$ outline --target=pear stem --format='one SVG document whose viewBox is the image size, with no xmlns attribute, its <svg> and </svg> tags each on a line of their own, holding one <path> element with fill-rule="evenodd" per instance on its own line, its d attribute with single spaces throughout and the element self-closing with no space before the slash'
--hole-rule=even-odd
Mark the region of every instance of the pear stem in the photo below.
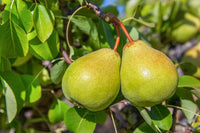
<svg viewBox="0 0 200 133">
<path fill-rule="evenodd" d="M 131 42 L 133 41 L 133 40 L 129 34 L 127 30 L 121 21 L 115 16 L 111 13 L 105 13 L 98 7 L 99 6 L 95 4 L 90 2 L 91 3 L 87 2 L 86 1 L 86 6 L 94 11 L 97 16 L 101 18 L 101 19 L 107 23 L 110 23 L 114 25 L 114 26 L 116 25 L 120 26 L 123 31 L 128 39 L 130 43 Z"/>
<path fill-rule="evenodd" d="M 130 42 L 134 41 L 133 40 L 127 30 L 123 24 L 117 17 L 110 13 L 106 13 L 104 16 L 104 18 L 109 17 L 110 19 L 110 23 L 112 23 L 116 25 L 119 25 L 125 34 L 129 41 Z"/>
<path fill-rule="evenodd" d="M 110 115 L 110 116 L 112 120 L 115 132 L 116 133 L 118 133 L 116 126 L 116 125 L 113 115 L 112 111 L 109 107 Z"/>
<path fill-rule="evenodd" d="M 119 25 L 116 25 L 114 26 L 117 33 L 117 36 L 115 44 L 113 50 L 116 51 L 117 51 L 118 45 L 119 47 L 120 37 L 120 30 Z"/>
</svg>

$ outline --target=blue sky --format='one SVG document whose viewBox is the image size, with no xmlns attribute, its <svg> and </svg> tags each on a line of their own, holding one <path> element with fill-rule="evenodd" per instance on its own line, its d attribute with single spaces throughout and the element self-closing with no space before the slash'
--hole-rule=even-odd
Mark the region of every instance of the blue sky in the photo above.
<svg viewBox="0 0 200 133">
<path fill-rule="evenodd" d="M 125 12 L 125 6 L 124 5 L 121 5 L 117 6 L 117 9 L 119 13 L 119 17 L 122 16 L 124 16 Z M 104 7 L 111 5 L 116 2 L 118 1 L 116 0 L 104 0 L 101 6 Z"/>
</svg>

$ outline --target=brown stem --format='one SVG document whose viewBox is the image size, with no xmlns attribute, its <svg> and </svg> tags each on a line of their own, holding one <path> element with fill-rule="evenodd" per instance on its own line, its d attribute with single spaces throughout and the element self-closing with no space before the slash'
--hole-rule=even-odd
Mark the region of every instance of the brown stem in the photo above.
<svg viewBox="0 0 200 133">
<path fill-rule="evenodd" d="M 118 45 L 119 47 L 120 37 L 120 30 L 119 25 L 116 25 L 114 26 L 117 33 L 117 36 L 115 44 L 113 50 L 116 51 L 117 51 Z"/>
<path fill-rule="evenodd" d="M 73 62 L 69 57 L 64 49 L 62 45 L 60 45 L 60 49 L 64 59 L 68 64 L 71 64 Z"/>
<path fill-rule="evenodd" d="M 90 3 L 86 3 L 86 6 L 94 11 L 98 17 L 99 17 L 104 21 L 108 23 L 112 23 L 111 24 L 120 26 L 123 31 L 128 39 L 130 43 L 131 42 L 133 41 L 133 40 L 129 34 L 127 30 L 121 21 L 115 16 L 111 13 L 103 13 L 103 11 L 101 11 L 101 10 L 96 4 Z"/>
<path fill-rule="evenodd" d="M 125 27 L 122 22 L 117 19 L 118 20 L 115 20 L 117 24 L 118 22 L 118 24 L 121 28 L 125 34 L 129 41 L 130 42 L 134 41 L 133 40 Z"/>
</svg>

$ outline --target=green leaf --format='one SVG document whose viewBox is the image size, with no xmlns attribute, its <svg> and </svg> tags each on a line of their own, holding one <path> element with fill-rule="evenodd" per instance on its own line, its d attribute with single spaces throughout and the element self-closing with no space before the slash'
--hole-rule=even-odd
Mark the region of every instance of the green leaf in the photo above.
<svg viewBox="0 0 200 133">
<path fill-rule="evenodd" d="M 114 37 L 116 34 L 110 26 L 111 25 L 109 25 L 102 21 L 101 20 L 98 26 L 99 35 L 100 41 L 102 44 L 108 43 L 108 45 L 112 48 L 114 48 L 115 43 L 115 39 Z"/>
<path fill-rule="evenodd" d="M 59 40 L 58 35 L 56 31 L 53 31 L 53 32 L 46 42 L 43 43 L 36 37 L 29 42 L 30 44 L 30 52 L 36 57 L 41 60 L 50 60 L 54 59 L 57 55 L 59 51 Z"/>
<path fill-rule="evenodd" d="M 42 5 L 37 5 L 34 10 L 33 15 L 33 17 L 34 27 L 37 33 L 37 35 L 41 42 L 45 42 L 50 36 L 53 31 L 54 27 L 53 25 L 54 23 L 54 17 L 52 12 L 48 9 Z"/>
<path fill-rule="evenodd" d="M 2 0 L 3 3 L 8 4 L 12 2 L 12 0 Z"/>
<path fill-rule="evenodd" d="M 160 32 L 162 24 L 162 18 L 163 16 L 162 11 L 161 2 L 160 1 L 156 3 L 153 10 L 154 10 L 153 13 L 153 17 L 154 15 L 153 21 L 154 19 L 156 24 L 157 23 L 156 29 L 158 33 L 159 32 Z"/>
<path fill-rule="evenodd" d="M 21 78 L 23 82 L 26 89 L 26 102 L 32 103 L 35 102 L 41 98 L 41 87 L 38 81 L 34 76 L 30 75 L 22 75 Z"/>
<path fill-rule="evenodd" d="M 98 41 L 98 32 L 97 28 L 95 24 L 92 20 L 92 19 L 87 18 L 86 16 L 85 16 L 78 15 L 74 16 L 71 20 L 79 29 L 88 35 L 94 40 Z M 98 43 L 97 41 L 96 43 Z"/>
<path fill-rule="evenodd" d="M 151 120 L 150 113 L 146 108 L 138 107 L 137 108 L 138 110 L 147 124 L 154 130 L 157 131 L 152 119 Z"/>
<path fill-rule="evenodd" d="M 33 24 L 33 20 L 31 11 L 29 10 L 26 4 L 26 3 L 21 0 L 15 0 L 15 3 L 14 1 L 13 5 L 11 9 L 11 3 L 7 5 L 6 6 L 3 13 L 3 23 L 4 23 L 10 19 L 22 28 L 27 32 L 30 32 L 31 28 L 32 30 Z M 11 11 L 11 15 L 10 17 L 10 13 Z"/>
<path fill-rule="evenodd" d="M 7 22 L 8 20 L 12 20 L 14 22 L 18 25 L 19 25 L 19 18 L 16 5 L 16 3 L 15 1 L 13 5 L 11 9 L 11 3 L 9 3 L 5 6 L 2 16 L 2 20 L 3 24 Z"/>
<path fill-rule="evenodd" d="M 1 79 L 3 86 L 3 87 L 5 91 L 6 109 L 8 121 L 9 123 L 13 120 L 16 115 L 21 109 L 23 105 L 25 98 L 26 93 L 25 92 L 25 88 L 21 79 L 20 76 L 12 72 L 8 71 L 5 72 L 1 73 L 0 72 Z"/>
<path fill-rule="evenodd" d="M 6 105 L 7 118 L 9 123 L 14 119 L 17 113 L 17 101 L 14 93 L 7 83 L 6 82 L 2 80 L 3 86 L 5 89 L 5 95 L 4 93 L 5 97 Z"/>
<path fill-rule="evenodd" d="M 6 58 L 4 57 L 0 57 L 0 72 L 6 71 L 10 71 L 11 69 L 11 65 L 10 61 Z"/>
<path fill-rule="evenodd" d="M 28 10 L 28 8 L 26 4 L 26 3 L 21 0 L 17 0 L 16 2 L 17 4 L 17 9 L 20 21 L 22 24 L 26 32 L 30 32 L 31 28 L 32 30 L 33 25 L 33 21 L 32 14 L 30 10 Z"/>
<path fill-rule="evenodd" d="M 32 64 L 32 72 L 34 76 L 37 76 L 39 82 L 42 86 L 46 86 L 52 84 L 52 82 L 50 78 L 48 70 L 47 71 L 46 67 L 43 66 L 39 63 L 35 61 L 33 61 Z"/>
<path fill-rule="evenodd" d="M 187 63 L 183 62 L 185 63 L 180 63 L 180 66 L 185 75 L 193 75 L 197 70 L 197 68 L 194 64 L 186 62 Z"/>
<path fill-rule="evenodd" d="M 103 12 L 107 13 L 110 12 L 116 16 L 118 16 L 119 13 L 116 6 L 112 5 L 108 5 L 110 6 L 103 7 L 101 8 Z"/>
<path fill-rule="evenodd" d="M 50 76 L 53 83 L 57 84 L 61 82 L 63 76 L 68 66 L 68 65 L 65 61 L 61 60 L 63 61 L 60 61 L 55 64 L 54 65 L 51 70 L 50 72 Z"/>
<path fill-rule="evenodd" d="M 196 113 L 196 109 L 197 110 L 195 102 L 194 102 L 192 94 L 189 89 L 183 88 L 178 88 L 176 92 L 176 93 L 180 99 L 181 105 L 181 107 L 184 109 L 182 110 L 188 121 L 189 122 L 191 121 L 194 116 L 194 113 Z"/>
<path fill-rule="evenodd" d="M 141 1 L 142 0 L 129 0 L 126 4 L 126 15 L 129 17 L 133 17 L 134 16 L 137 9 L 137 7 Z"/>
<path fill-rule="evenodd" d="M 145 122 L 141 124 L 140 123 L 139 127 L 136 128 L 133 133 L 155 133 L 155 131 Z"/>
<path fill-rule="evenodd" d="M 83 0 L 78 0 L 81 6 L 83 4 Z"/>
<path fill-rule="evenodd" d="M 200 99 L 200 91 L 198 91 L 195 89 L 190 89 L 191 92 L 199 99 Z"/>
<path fill-rule="evenodd" d="M 54 101 L 50 108 L 48 112 L 48 117 L 50 122 L 53 123 L 58 123 L 64 120 L 64 113 L 70 108 L 69 105 L 62 101 L 58 99 L 55 101 Z"/>
<path fill-rule="evenodd" d="M 196 88 L 200 88 L 200 81 L 197 79 L 191 76 L 185 75 L 180 77 L 179 78 L 178 87 L 187 87 Z"/>
<path fill-rule="evenodd" d="M 172 114 L 171 116 L 170 112 L 165 106 L 161 105 L 158 105 L 151 107 L 151 112 L 150 110 L 151 117 L 153 121 L 153 123 L 159 127 L 160 129 L 165 130 L 169 130 L 171 128 L 172 124 Z"/>
<path fill-rule="evenodd" d="M 105 112 L 91 112 L 85 109 L 78 108 L 76 107 L 72 107 L 74 108 L 70 108 L 65 114 L 65 116 L 64 121 L 67 128 L 69 130 L 75 133 L 93 133 L 93 132 L 95 128 L 97 122 L 98 123 L 103 124 L 105 121 L 107 116 Z"/>
<path fill-rule="evenodd" d="M 28 43 L 27 36 L 24 30 L 19 26 L 12 21 L 8 21 L 1 26 L 0 27 L 0 56 L 7 57 L 7 58 L 10 57 L 25 56 L 28 52 Z"/>
<path fill-rule="evenodd" d="M 138 40 L 139 38 L 139 33 L 136 28 L 133 27 L 130 31 L 129 33 L 133 40 Z"/>
</svg>

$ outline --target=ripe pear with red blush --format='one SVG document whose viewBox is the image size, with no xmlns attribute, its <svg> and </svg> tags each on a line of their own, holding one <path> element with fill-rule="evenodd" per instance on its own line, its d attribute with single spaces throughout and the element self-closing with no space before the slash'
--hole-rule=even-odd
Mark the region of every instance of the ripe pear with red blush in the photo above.
<svg viewBox="0 0 200 133">
<path fill-rule="evenodd" d="M 119 54 L 115 51 L 111 49 L 107 48 L 103 48 L 101 49 L 93 52 L 81 57 L 73 62 L 68 68 L 65 73 L 62 80 L 62 88 L 63 92 L 67 99 L 68 99 L 74 103 L 81 105 L 91 111 L 100 111 L 106 109 L 114 100 L 118 94 L 118 93 L 120 89 L 120 59 L 121 61 Z"/>
<path fill-rule="evenodd" d="M 120 72 L 121 78 L 121 85 L 122 93 L 126 99 L 130 101 L 133 105 L 141 107 L 147 107 L 155 105 L 160 103 L 165 100 L 169 98 L 175 93 L 178 80 L 178 77 L 176 69 L 173 63 L 172 62 L 166 55 L 159 51 L 147 45 L 144 41 L 138 40 L 136 41 L 130 42 L 125 45 L 123 51 L 121 68 Z"/>
</svg>

